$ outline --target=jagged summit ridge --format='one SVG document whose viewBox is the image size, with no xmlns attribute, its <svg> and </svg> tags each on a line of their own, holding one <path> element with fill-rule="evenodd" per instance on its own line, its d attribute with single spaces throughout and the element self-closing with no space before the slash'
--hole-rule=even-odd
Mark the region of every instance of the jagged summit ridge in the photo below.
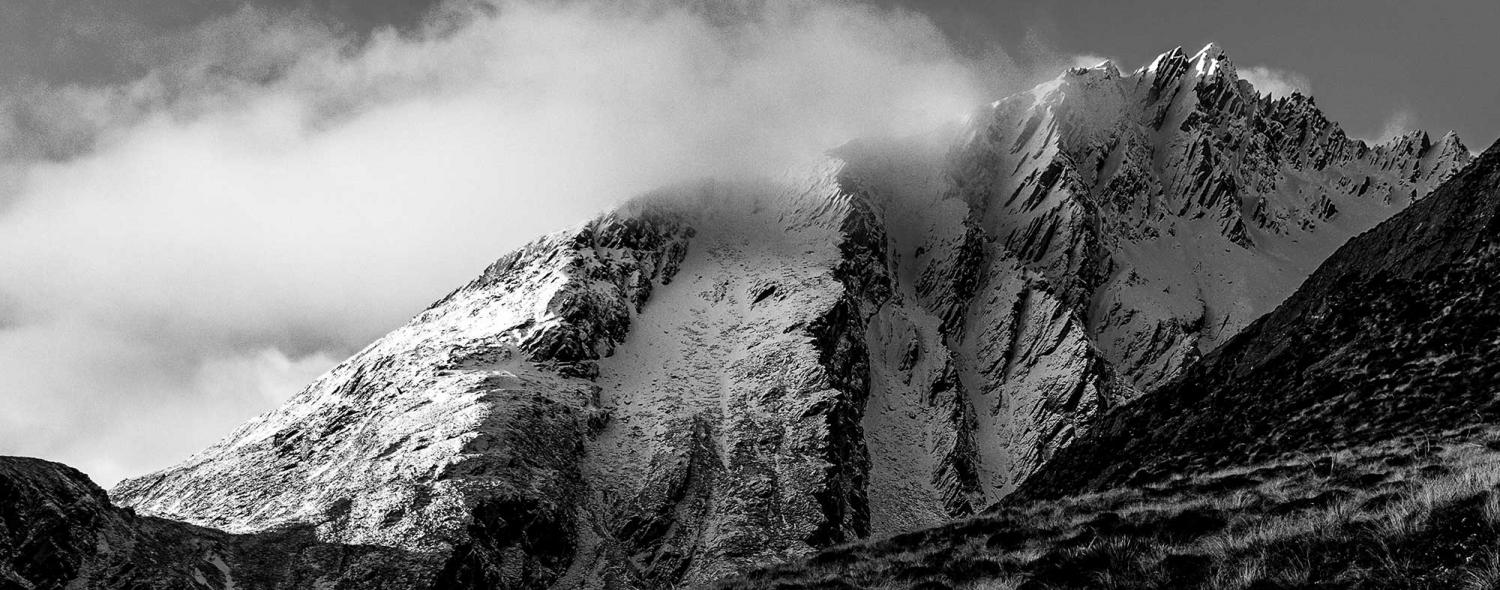
<svg viewBox="0 0 1500 590">
<path fill-rule="evenodd" d="M 980 109 L 962 128 L 910 138 L 856 141 L 775 183 L 701 183 L 645 198 L 505 255 L 470 282 L 322 377 L 291 401 L 174 468 L 120 484 L 116 500 L 145 512 L 244 533 L 310 525 L 321 541 L 397 548 L 437 586 L 611 588 L 703 583 L 727 571 L 862 537 L 936 524 L 993 503 L 1089 429 L 1101 413 L 1153 388 L 1281 299 L 1338 244 L 1419 198 L 1469 158 L 1459 142 L 1416 136 L 1372 147 L 1348 138 L 1305 97 L 1261 98 L 1219 51 L 1186 56 L 1179 48 L 1126 76 L 1111 64 L 1080 70 Z"/>
<path fill-rule="evenodd" d="M 1139 389 L 1150 389 L 1279 301 L 1337 245 L 1410 203 L 1467 163 L 1471 155 L 1453 133 L 1434 144 L 1425 133 L 1413 133 L 1373 147 L 1348 136 L 1305 96 L 1265 97 L 1238 76 L 1226 53 L 1212 45 L 1192 56 L 1174 48 L 1126 77 L 1109 67 L 1073 70 L 1033 90 L 995 103 L 979 114 L 967 142 L 976 160 L 961 176 L 977 179 L 979 168 L 988 169 L 992 182 L 975 199 L 991 203 L 995 225 L 991 232 L 1061 288 L 1086 322 L 1107 359 Z M 1083 248 L 1055 248 L 1056 239 Z M 1138 294 L 1143 282 L 1157 286 Z"/>
<path fill-rule="evenodd" d="M 1168 385 L 1111 415 L 1061 460 L 1034 475 L 1022 490 L 1031 497 L 1054 497 L 1125 484 L 1137 484 L 1298 454 L 1467 435 L 1480 431 L 1500 413 L 1500 402 L 1494 395 L 1497 312 L 1490 299 L 1496 288 L 1495 271 L 1500 262 L 1500 146 L 1498 142 L 1432 195 L 1342 247 L 1286 301 Z"/>
<path fill-rule="evenodd" d="M 1494 304 L 1500 276 L 1500 148 L 1498 143 L 1433 193 L 1341 247 L 1287 300 L 1165 386 L 1114 410 L 982 517 L 825 550 L 805 561 L 760 568 L 719 585 L 725 589 L 880 587 L 913 583 L 930 587 L 1126 588 L 1328 587 L 1454 588 L 1474 585 L 1494 568 L 1486 557 L 1495 533 L 1487 516 L 1496 500 L 1497 419 L 1500 415 L 1500 308 Z"/>
</svg>

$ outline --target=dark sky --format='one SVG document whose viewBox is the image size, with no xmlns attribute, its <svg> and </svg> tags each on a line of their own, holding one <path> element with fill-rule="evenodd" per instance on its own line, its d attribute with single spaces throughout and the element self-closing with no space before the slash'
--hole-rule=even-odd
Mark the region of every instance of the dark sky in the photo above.
<svg viewBox="0 0 1500 590">
<path fill-rule="evenodd" d="M 1134 68 L 1177 44 L 1193 50 L 1211 41 L 1219 43 L 1240 66 L 1263 65 L 1299 73 L 1309 81 L 1321 106 L 1355 135 L 1373 135 L 1394 117 L 1405 115 L 1405 124 L 1435 131 L 1456 130 L 1477 150 L 1500 135 L 1500 80 L 1493 61 L 1500 55 L 1500 36 L 1493 31 L 1500 18 L 1500 1 L 1421 2 L 1382 0 L 1204 2 L 1191 0 L 1124 2 L 1104 0 L 873 0 L 882 5 L 900 5 L 929 16 L 964 49 L 977 54 L 996 43 L 1017 60 L 1048 52 L 1099 55 L 1118 59 L 1124 69 Z M 31 78 L 85 83 L 115 80 L 141 74 L 155 56 L 141 54 L 140 41 L 186 29 L 201 21 L 234 10 L 240 3 L 217 0 L 61 0 L 12 0 L 0 4 L 0 80 Z M 257 6 L 300 11 L 355 34 L 383 25 L 411 26 L 435 2 L 431 0 L 253 0 Z"/>
<path fill-rule="evenodd" d="M 436 0 L 250 0 L 241 2 L 218 0 L 4 0 L 0 7 L 0 81 L 12 82 L 22 78 L 90 84 L 116 82 L 142 75 L 159 55 L 149 55 L 145 47 L 166 36 L 183 33 L 208 20 L 226 15 L 246 4 L 278 11 L 301 12 L 320 22 L 354 34 L 364 34 L 373 28 L 386 25 L 406 27 L 418 21 Z"/>
<path fill-rule="evenodd" d="M 1500 134 L 1500 69 L 1495 65 L 1500 53 L 1500 3 L 1491 0 L 1422 2 L 1391 0 L 1266 0 L 1244 1 L 1158 0 L 1147 2 L 1099 0 L 902 0 L 903 5 L 927 13 L 952 36 L 970 47 L 998 41 L 1019 56 L 1029 35 L 1064 52 L 1104 55 L 1122 61 L 1122 69 L 1138 67 L 1160 52 L 1180 44 L 1191 51 L 1211 41 L 1222 45 L 1238 66 L 1264 65 L 1291 70 L 1307 76 L 1319 105 L 1354 134 L 1373 134 L 1398 113 L 1407 112 L 1417 127 L 1440 133 L 1454 128 L 1473 150 L 1483 150 Z"/>
</svg>

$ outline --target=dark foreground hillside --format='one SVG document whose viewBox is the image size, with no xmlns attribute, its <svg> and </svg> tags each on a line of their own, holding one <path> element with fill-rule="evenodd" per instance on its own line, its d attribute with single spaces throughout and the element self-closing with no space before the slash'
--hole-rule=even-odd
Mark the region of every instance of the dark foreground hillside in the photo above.
<svg viewBox="0 0 1500 590">
<path fill-rule="evenodd" d="M 1500 148 L 1494 147 L 1426 199 L 1341 248 L 1290 299 L 1168 385 L 1108 415 L 1086 437 L 1056 456 L 1015 494 L 980 518 L 869 543 L 829 549 L 800 564 L 762 570 L 722 583 L 725 588 L 869 587 L 901 588 L 1493 588 L 1500 579 L 1500 498 L 1497 494 L 1500 409 L 1500 193 Z"/>
<path fill-rule="evenodd" d="M 1500 230 L 1500 149 L 1493 147 L 1472 166 L 1396 217 L 1353 239 L 1326 261 L 1291 298 L 1160 390 L 1110 414 L 1091 433 L 1061 453 L 1023 485 L 1018 498 L 1050 498 L 1256 462 L 1289 453 L 1305 454 L 1380 443 L 1402 437 L 1432 436 L 1467 425 L 1496 423 L 1500 412 Z"/>
<path fill-rule="evenodd" d="M 1500 490 L 1500 431 L 1473 428 L 1432 438 L 1404 437 L 1384 443 L 1330 454 L 1310 455 L 1048 501 L 1015 502 L 996 507 L 983 516 L 942 527 L 826 550 L 804 562 L 756 571 L 720 584 L 722 590 L 818 588 L 935 589 L 1160 588 L 1164 589 L 1389 588 L 1476 589 L 1500 587 Z"/>
<path fill-rule="evenodd" d="M 0 457 L 0 590 L 46 590 L 68 588 L 227 590 L 238 588 L 295 589 L 422 588 L 421 580 L 399 565 L 408 561 L 395 550 L 381 547 L 341 545 L 319 542 L 310 527 L 294 527 L 251 535 L 236 535 L 164 519 L 137 515 L 133 510 L 113 506 L 105 492 L 78 470 L 56 463 L 30 458 Z M 329 573 L 343 573 L 343 577 L 329 582 Z"/>
</svg>

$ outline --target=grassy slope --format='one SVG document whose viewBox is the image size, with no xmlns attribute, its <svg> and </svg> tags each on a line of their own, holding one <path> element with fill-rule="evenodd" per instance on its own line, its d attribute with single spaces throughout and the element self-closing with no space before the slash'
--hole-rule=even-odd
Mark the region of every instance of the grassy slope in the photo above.
<svg viewBox="0 0 1500 590">
<path fill-rule="evenodd" d="M 823 551 L 805 562 L 755 571 L 721 584 L 721 589 L 860 588 L 1003 589 L 1014 588 L 1493 588 L 1500 579 L 1496 541 L 1500 526 L 1500 430 L 1471 428 L 1434 438 L 1404 438 L 1356 450 L 1304 456 L 1056 500 L 1023 502 L 996 508 L 987 515 L 941 527 Z"/>
</svg>

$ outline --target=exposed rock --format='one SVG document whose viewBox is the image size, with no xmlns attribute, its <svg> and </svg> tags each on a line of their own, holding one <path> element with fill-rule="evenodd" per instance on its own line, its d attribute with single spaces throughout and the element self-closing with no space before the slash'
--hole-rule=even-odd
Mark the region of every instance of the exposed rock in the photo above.
<svg viewBox="0 0 1500 590">
<path fill-rule="evenodd" d="M 1350 138 L 1303 94 L 1277 97 L 1257 94 L 1218 47 L 1210 45 L 1190 58 L 1179 49 L 1164 54 L 1131 76 L 1122 76 L 1110 65 L 1073 70 L 1051 83 L 995 103 L 953 159 L 956 191 L 980 213 L 972 223 L 1046 280 L 1055 294 L 1084 322 L 1100 353 L 1138 390 L 1149 391 L 1281 301 L 1337 246 L 1421 197 L 1469 161 L 1469 152 L 1451 132 L 1435 144 L 1419 131 L 1373 147 Z"/>
<path fill-rule="evenodd" d="M 1500 151 L 1499 143 L 1433 193 L 1335 252 L 1287 301 L 1163 387 L 1112 411 L 1006 498 L 977 517 L 825 549 L 804 559 L 756 568 L 719 581 L 722 590 L 862 588 L 971 588 L 1069 589 L 1124 588 L 1454 588 L 1480 586 L 1494 570 L 1495 506 L 1500 500 L 1500 394 Z"/>
<path fill-rule="evenodd" d="M 1190 58 L 1177 49 L 1127 77 L 1108 65 L 1081 70 L 983 109 L 961 127 L 914 138 L 855 142 L 777 183 L 703 183 L 645 197 L 578 227 L 542 238 L 500 259 L 477 278 L 314 382 L 282 408 L 253 420 L 181 465 L 119 485 L 115 500 L 146 513 L 245 535 L 300 526 L 329 546 L 378 546 L 407 563 L 412 576 L 439 587 L 623 588 L 701 584 L 735 570 L 867 536 L 935 524 L 988 506 L 1091 428 L 1098 416 L 1168 378 L 1281 298 L 1337 244 L 1407 205 L 1469 159 L 1457 138 L 1409 137 L 1375 148 L 1347 138 L 1304 97 L 1261 98 L 1213 47 Z"/>
<path fill-rule="evenodd" d="M 137 515 L 131 510 L 113 506 L 104 491 L 78 471 L 59 464 L 28 458 L 0 457 L 0 588 L 33 589 L 90 588 L 136 588 L 232 590 L 236 588 L 297 589 L 314 587 L 403 589 L 425 587 L 427 580 L 420 559 L 389 548 L 333 545 L 319 542 L 307 527 L 293 527 L 249 535 L 231 535 L 178 522 Z"/>
<path fill-rule="evenodd" d="M 1298 453 L 1322 452 L 1389 441 L 1406 441 L 1410 447 L 1466 426 L 1491 424 L 1500 418 L 1500 400 L 1495 394 L 1500 378 L 1500 310 L 1493 304 L 1500 280 L 1500 148 L 1498 144 L 1427 198 L 1370 231 L 1355 238 L 1324 263 L 1292 297 L 1168 385 L 1111 414 L 1090 434 L 1025 483 L 1021 496 L 1047 498 L 1118 485 L 1152 482 Z"/>
</svg>

